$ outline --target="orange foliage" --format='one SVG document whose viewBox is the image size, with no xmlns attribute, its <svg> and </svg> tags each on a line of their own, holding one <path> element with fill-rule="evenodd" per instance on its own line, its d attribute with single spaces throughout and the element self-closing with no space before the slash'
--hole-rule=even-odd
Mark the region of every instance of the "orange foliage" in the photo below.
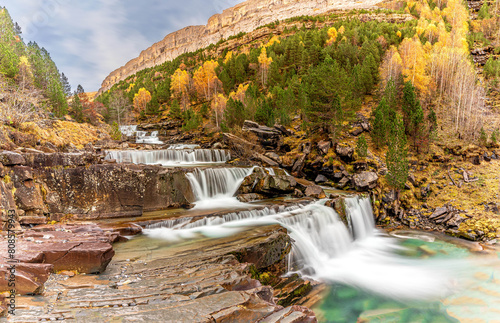
<svg viewBox="0 0 500 323">
<path fill-rule="evenodd" d="M 175 71 L 171 78 L 171 91 L 173 96 L 181 99 L 183 107 L 186 108 L 187 106 L 190 81 L 190 77 L 187 71 L 181 69 L 182 65 L 181 63 L 181 67 Z"/>
<path fill-rule="evenodd" d="M 259 56 L 258 59 L 260 66 L 261 80 L 263 86 L 267 83 L 267 78 L 269 67 L 273 60 L 272 58 L 267 56 L 267 52 L 265 47 L 263 47 Z"/>
<path fill-rule="evenodd" d="M 405 81 L 411 81 L 414 86 L 423 94 L 429 93 L 429 87 L 431 80 L 426 71 L 427 60 L 427 56 L 420 40 L 416 35 L 411 39 L 405 38 L 402 42 L 399 49 L 399 53 L 401 57 L 403 70 L 401 71 L 405 77 Z"/>
<path fill-rule="evenodd" d="M 151 96 L 150 92 L 144 88 L 141 88 L 135 95 L 133 101 L 134 111 L 138 117 L 138 114 L 139 116 L 141 112 L 145 111 L 146 105 L 150 102 L 152 97 Z"/>
<path fill-rule="evenodd" d="M 217 77 L 215 70 L 219 64 L 215 61 L 211 60 L 207 61 L 195 71 L 193 78 L 195 88 L 199 96 L 203 95 L 208 102 L 215 92 L 216 94 L 218 83 L 219 85 L 220 81 Z"/>
</svg>

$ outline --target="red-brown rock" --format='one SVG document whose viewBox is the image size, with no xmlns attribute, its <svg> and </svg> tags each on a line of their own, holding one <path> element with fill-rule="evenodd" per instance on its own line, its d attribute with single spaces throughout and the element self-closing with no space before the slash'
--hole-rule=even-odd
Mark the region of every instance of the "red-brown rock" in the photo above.
<svg viewBox="0 0 500 323">
<path fill-rule="evenodd" d="M 39 294 L 43 291 L 44 285 L 54 268 L 54 266 L 49 264 L 35 264 L 19 263 L 15 264 L 15 269 L 11 269 L 11 264 L 2 263 L 0 266 L 0 288 L 0 292 L 5 292 L 11 290 L 12 286 L 8 286 L 9 277 L 12 271 L 15 272 L 15 287 L 16 293 L 24 295 L 29 294 Z"/>
</svg>

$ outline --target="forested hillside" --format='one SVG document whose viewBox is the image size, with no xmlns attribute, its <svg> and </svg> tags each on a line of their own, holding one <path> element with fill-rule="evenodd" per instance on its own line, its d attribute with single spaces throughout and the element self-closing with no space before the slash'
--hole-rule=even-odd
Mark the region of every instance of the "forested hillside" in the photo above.
<svg viewBox="0 0 500 323">
<path fill-rule="evenodd" d="M 64 121 L 68 113 L 76 117 L 79 111 L 88 110 L 85 118 L 76 119 L 80 121 L 92 121 L 94 106 L 89 103 L 85 108 L 80 104 L 81 109 L 75 109 L 75 103 L 69 108 L 68 99 L 72 94 L 70 85 L 66 76 L 60 72 L 46 49 L 40 46 L 35 42 L 23 43 L 21 26 L 13 22 L 6 8 L 0 8 L 0 118 L 2 138 L 2 147 L 9 149 L 18 146 L 45 148 L 51 151 L 58 146 L 62 147 L 71 144 L 82 145 L 87 142 L 98 139 L 97 130 L 86 124 L 80 125 L 73 122 Z M 81 90 L 76 95 L 82 95 L 83 89 Z M 44 145 L 49 142 L 49 146 Z"/>
<path fill-rule="evenodd" d="M 245 118 L 269 125 L 276 123 L 288 125 L 295 116 L 300 115 L 307 130 L 322 131 L 332 137 L 353 114 L 362 108 L 365 96 L 374 96 L 379 101 L 390 78 L 395 96 L 389 106 L 401 112 L 407 132 L 415 149 L 430 139 L 429 134 L 438 129 L 447 140 L 456 139 L 477 142 L 484 124 L 484 116 L 487 111 L 484 88 L 478 80 L 469 52 L 474 40 L 494 36 L 491 30 L 498 24 L 495 4 L 483 7 L 478 15 L 484 18 L 473 23 L 474 33 L 469 33 L 469 11 L 459 0 L 410 2 L 398 13 L 410 13 L 414 19 L 403 23 L 395 23 L 359 20 L 359 11 L 341 16 L 334 14 L 325 16 L 296 18 L 266 26 L 272 31 L 265 40 L 257 39 L 217 55 L 218 49 L 225 41 L 200 51 L 183 55 L 172 61 L 150 69 L 146 69 L 118 84 L 97 99 L 108 107 L 104 117 L 108 122 L 133 123 L 137 120 L 153 120 L 158 116 L 182 120 L 187 131 L 209 121 L 217 129 L 225 131 L 241 127 Z M 416 97 L 412 111 L 402 111 L 403 85 L 408 81 L 413 85 L 405 90 L 414 89 Z M 498 77 L 497 61 L 492 56 L 485 67 L 486 78 L 494 80 Z M 377 13 L 390 17 L 392 11 L 384 10 Z M 390 124 L 391 120 L 377 120 L 378 125 Z M 488 137 L 496 130 L 491 127 L 484 131 Z M 392 115 L 382 111 L 379 115 Z M 243 34 L 234 38 L 244 38 Z"/>
</svg>

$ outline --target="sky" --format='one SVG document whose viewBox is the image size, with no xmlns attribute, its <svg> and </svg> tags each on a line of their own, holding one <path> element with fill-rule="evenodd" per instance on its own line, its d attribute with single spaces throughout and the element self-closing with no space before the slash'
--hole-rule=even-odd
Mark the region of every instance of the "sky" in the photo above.
<svg viewBox="0 0 500 323">
<path fill-rule="evenodd" d="M 97 91 L 105 77 L 111 72 L 139 55 L 142 50 L 163 39 L 166 35 L 189 25 L 205 25 L 210 16 L 243 1 L 243 0 L 186 0 L 180 1 L 166 0 L 38 0 L 0 0 L 0 6 L 6 6 L 14 22 L 18 22 L 21 27 L 24 42 L 36 41 L 40 47 L 45 47 L 58 67 L 69 79 L 74 91 L 79 83 L 88 92 Z"/>
</svg>

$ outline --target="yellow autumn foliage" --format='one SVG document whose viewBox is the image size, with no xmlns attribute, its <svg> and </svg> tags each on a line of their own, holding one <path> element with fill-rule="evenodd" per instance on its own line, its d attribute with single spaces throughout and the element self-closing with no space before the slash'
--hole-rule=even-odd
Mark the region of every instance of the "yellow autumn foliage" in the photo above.
<svg viewBox="0 0 500 323">
<path fill-rule="evenodd" d="M 78 149 L 83 149 L 86 144 L 90 142 L 94 142 L 101 139 L 99 133 L 102 135 L 103 131 L 101 131 L 95 127 L 87 123 L 79 123 L 67 121 L 56 120 L 51 126 L 46 127 L 42 127 L 33 122 L 25 122 L 20 125 L 20 129 L 26 133 L 30 133 L 34 135 L 43 142 L 49 142 L 58 147 L 73 143 Z"/>
</svg>

